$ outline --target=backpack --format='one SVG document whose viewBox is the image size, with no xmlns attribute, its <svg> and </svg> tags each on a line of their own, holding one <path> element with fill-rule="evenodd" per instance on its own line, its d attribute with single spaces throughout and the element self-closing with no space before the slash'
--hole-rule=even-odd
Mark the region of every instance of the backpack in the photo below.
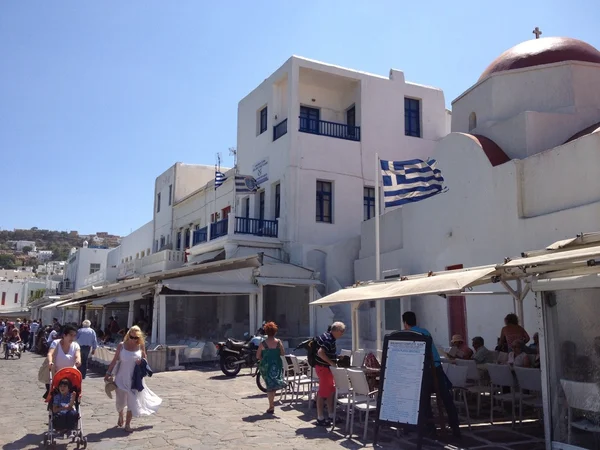
<svg viewBox="0 0 600 450">
<path fill-rule="evenodd" d="M 316 358 L 319 347 L 316 337 L 302 342 L 298 345 L 297 349 L 305 349 L 307 352 L 307 360 L 310 366 L 315 368 L 316 362 Z"/>
</svg>

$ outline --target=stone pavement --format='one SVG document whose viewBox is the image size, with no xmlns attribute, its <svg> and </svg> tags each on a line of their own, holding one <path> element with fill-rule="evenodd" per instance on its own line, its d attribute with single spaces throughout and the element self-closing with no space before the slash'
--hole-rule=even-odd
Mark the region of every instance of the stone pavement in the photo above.
<svg viewBox="0 0 600 450">
<path fill-rule="evenodd" d="M 365 448 L 359 440 L 348 440 L 342 434 L 314 426 L 314 409 L 308 410 L 305 402 L 294 405 L 277 406 L 275 416 L 266 416 L 267 401 L 265 395 L 258 391 L 254 379 L 248 376 L 226 378 L 217 369 L 158 373 L 147 381 L 148 386 L 164 400 L 157 415 L 132 420 L 134 432 L 130 434 L 116 427 L 117 415 L 114 404 L 105 394 L 103 378 L 93 373 L 84 382 L 84 395 L 82 406 L 84 432 L 88 436 L 88 449 L 154 449 L 159 450 L 202 449 L 249 449 L 269 447 L 284 450 L 358 448 Z M 43 358 L 26 352 L 20 360 L 0 360 L 0 403 L 3 407 L 0 416 L 0 444 L 3 450 L 40 449 L 47 424 L 47 412 L 41 397 L 44 391 L 42 384 L 37 381 L 37 373 Z M 461 445 L 454 443 L 454 448 L 472 448 L 534 450 L 543 448 L 542 442 L 534 437 L 538 431 L 518 433 L 496 427 L 474 427 L 472 434 L 466 434 Z M 398 440 L 393 432 L 385 430 L 382 434 L 380 449 L 400 448 L 415 449 L 413 434 Z M 426 441 L 425 449 L 444 448 L 443 442 Z M 73 449 L 75 445 L 63 440 L 58 442 L 57 449 Z M 355 432 L 362 433 L 361 427 L 356 425 Z M 498 440 L 508 442 L 495 444 Z"/>
</svg>

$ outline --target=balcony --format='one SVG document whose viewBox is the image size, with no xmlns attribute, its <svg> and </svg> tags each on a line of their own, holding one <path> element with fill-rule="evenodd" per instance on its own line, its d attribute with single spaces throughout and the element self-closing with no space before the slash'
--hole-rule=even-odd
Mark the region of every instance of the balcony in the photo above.
<svg viewBox="0 0 600 450">
<path fill-rule="evenodd" d="M 360 127 L 356 126 L 351 126 L 344 124 L 309 118 L 300 116 L 299 119 L 299 131 L 302 132 L 319 135 L 354 141 L 360 141 Z"/>
<path fill-rule="evenodd" d="M 287 118 L 286 118 L 278 124 L 274 126 L 273 127 L 273 141 L 275 141 L 284 135 L 287 134 Z"/>
<path fill-rule="evenodd" d="M 208 233 L 208 229 L 205 225 L 205 227 L 198 229 L 193 232 L 192 239 L 192 245 L 196 245 L 202 243 L 207 242 Z"/>
<path fill-rule="evenodd" d="M 258 219 L 243 217 L 235 217 L 235 233 L 258 236 L 273 237 L 278 237 L 278 221 L 274 220 Z"/>
<path fill-rule="evenodd" d="M 210 224 L 210 240 L 213 240 L 228 234 L 228 217 L 217 222 Z"/>
<path fill-rule="evenodd" d="M 185 255 L 183 251 L 164 250 L 147 256 L 139 260 L 139 268 L 136 268 L 136 273 L 138 270 L 140 274 L 145 274 L 164 271 L 180 267 L 185 263 Z"/>
<path fill-rule="evenodd" d="M 61 295 L 74 292 L 75 290 L 75 283 L 67 279 L 63 281 L 59 282 L 56 292 L 57 295 Z"/>
</svg>

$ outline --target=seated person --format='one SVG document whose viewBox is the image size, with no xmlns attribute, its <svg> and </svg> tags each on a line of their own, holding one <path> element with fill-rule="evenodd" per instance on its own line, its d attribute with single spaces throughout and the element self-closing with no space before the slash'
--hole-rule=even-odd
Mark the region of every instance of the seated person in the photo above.
<svg viewBox="0 0 600 450">
<path fill-rule="evenodd" d="M 22 342 L 19 332 L 16 328 L 13 328 L 11 335 L 7 338 L 7 345 L 10 350 L 18 350 L 18 345 L 21 341 Z"/>
<path fill-rule="evenodd" d="M 484 340 L 482 337 L 478 336 L 472 339 L 472 345 L 475 351 L 472 357 L 473 360 L 475 360 L 476 364 L 480 364 L 495 363 L 495 354 L 489 350 L 484 346 Z"/>
<path fill-rule="evenodd" d="M 78 414 L 75 408 L 76 392 L 72 392 L 72 386 L 70 381 L 66 377 L 59 382 L 58 392 L 54 394 L 52 408 L 54 415 L 54 419 L 53 423 L 56 430 L 73 430 L 77 427 Z"/>
<path fill-rule="evenodd" d="M 471 359 L 473 352 L 465 343 L 463 337 L 457 334 L 452 336 L 451 345 L 451 349 L 447 353 L 448 357 L 455 359 Z"/>
<path fill-rule="evenodd" d="M 508 360 L 508 364 L 517 367 L 531 367 L 531 362 L 529 356 L 523 351 L 524 347 L 524 343 L 520 340 L 515 340 L 511 345 L 513 351 L 509 353 Z"/>
<path fill-rule="evenodd" d="M 533 354 L 534 355 L 539 353 L 539 335 L 537 331 L 533 336 L 533 343 L 525 347 L 524 346 L 524 351 L 529 354 Z"/>
</svg>

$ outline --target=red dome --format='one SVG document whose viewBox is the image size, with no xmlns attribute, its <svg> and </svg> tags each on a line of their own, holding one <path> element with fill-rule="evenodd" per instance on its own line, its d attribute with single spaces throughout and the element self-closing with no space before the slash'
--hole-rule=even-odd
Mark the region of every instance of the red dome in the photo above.
<svg viewBox="0 0 600 450">
<path fill-rule="evenodd" d="M 596 63 L 600 63 L 600 52 L 595 48 L 589 44 L 580 40 L 570 38 L 556 37 L 551 37 L 547 38 L 533 39 L 521 43 L 504 52 L 489 65 L 479 78 L 480 81 L 494 73 L 566 61 L 579 61 Z"/>
</svg>

